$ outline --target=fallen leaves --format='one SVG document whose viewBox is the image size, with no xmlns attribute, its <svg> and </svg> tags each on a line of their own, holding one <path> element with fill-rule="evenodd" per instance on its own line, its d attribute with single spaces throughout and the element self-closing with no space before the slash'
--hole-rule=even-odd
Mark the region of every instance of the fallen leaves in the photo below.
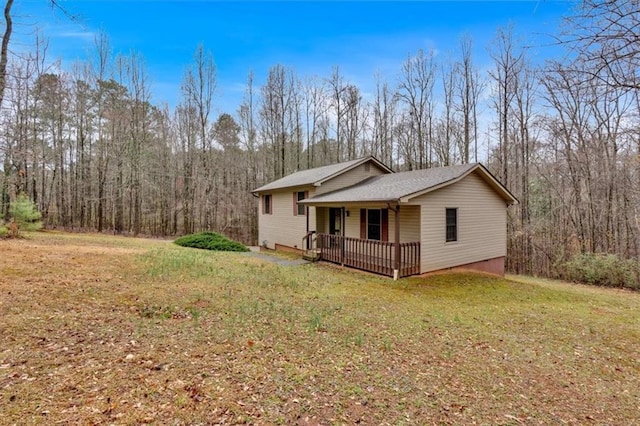
<svg viewBox="0 0 640 426">
<path fill-rule="evenodd" d="M 638 340 L 640 298 L 633 294 L 597 293 L 567 293 L 552 286 L 521 286 L 504 280 L 468 275 L 455 275 L 393 282 L 320 265 L 302 269 L 275 267 L 228 254 L 194 254 L 166 244 L 104 236 L 65 235 L 56 237 L 38 236 L 32 241 L 3 242 L 0 281 L 0 311 L 2 315 L 0 359 L 0 423 L 68 423 L 297 424 L 434 424 L 629 423 L 637 413 L 640 366 Z"/>
</svg>

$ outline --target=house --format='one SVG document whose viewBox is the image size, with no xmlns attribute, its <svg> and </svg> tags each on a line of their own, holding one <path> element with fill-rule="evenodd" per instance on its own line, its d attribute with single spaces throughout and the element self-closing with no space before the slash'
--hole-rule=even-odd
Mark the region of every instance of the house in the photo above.
<svg viewBox="0 0 640 426">
<path fill-rule="evenodd" d="M 320 259 L 399 278 L 403 276 L 456 268 L 473 269 L 503 275 L 506 254 L 506 231 L 507 207 L 518 201 L 482 164 L 476 163 L 395 173 L 372 156 L 360 159 L 298 172 L 253 190 L 259 198 L 259 243 L 272 249 L 312 250 Z"/>
</svg>

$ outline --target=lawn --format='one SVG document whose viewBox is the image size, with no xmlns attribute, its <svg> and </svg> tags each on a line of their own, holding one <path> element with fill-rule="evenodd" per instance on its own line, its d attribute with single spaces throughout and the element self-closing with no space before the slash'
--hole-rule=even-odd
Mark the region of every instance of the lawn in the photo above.
<svg viewBox="0 0 640 426">
<path fill-rule="evenodd" d="M 279 266 L 238 253 L 217 253 L 180 247 L 161 241 L 93 235 L 36 233 L 23 240 L 0 242 L 0 424 L 24 423 L 139 424 L 356 424 L 630 424 L 637 422 L 640 405 L 640 294 L 518 277 L 502 279 L 470 274 L 452 274 L 395 281 L 328 265 Z"/>
</svg>

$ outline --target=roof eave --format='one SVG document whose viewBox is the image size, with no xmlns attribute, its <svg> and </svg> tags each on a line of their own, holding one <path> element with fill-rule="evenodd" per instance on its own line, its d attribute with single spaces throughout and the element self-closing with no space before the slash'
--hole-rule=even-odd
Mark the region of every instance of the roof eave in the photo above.
<svg viewBox="0 0 640 426">
<path fill-rule="evenodd" d="M 379 199 L 357 200 L 358 201 L 350 200 L 342 200 L 320 201 L 314 201 L 312 197 L 309 199 L 302 200 L 298 203 L 313 206 L 320 206 L 347 205 L 370 204 L 381 204 L 398 203 L 401 201 L 395 198 L 387 199 Z"/>
<path fill-rule="evenodd" d="M 517 204 L 518 201 L 513 194 L 498 181 L 481 163 L 477 163 L 476 165 L 468 170 L 464 173 L 454 178 L 431 187 L 404 196 L 400 198 L 401 203 L 406 203 L 415 198 L 453 184 L 463 179 L 475 171 L 480 170 L 485 180 L 489 180 L 489 186 L 495 191 L 509 204 Z"/>
<path fill-rule="evenodd" d="M 490 180 L 490 186 L 503 197 L 508 204 L 519 204 L 518 199 L 500 182 L 493 175 L 486 167 L 479 163 L 478 165 L 480 169 L 483 173 L 486 178 Z"/>
<path fill-rule="evenodd" d="M 271 192 L 291 189 L 294 188 L 308 188 L 314 186 L 316 186 L 312 183 L 300 183 L 295 185 L 290 185 L 274 188 L 263 188 L 267 185 L 265 185 L 262 187 L 257 188 L 251 191 L 251 193 L 258 194 L 258 193 Z"/>
</svg>

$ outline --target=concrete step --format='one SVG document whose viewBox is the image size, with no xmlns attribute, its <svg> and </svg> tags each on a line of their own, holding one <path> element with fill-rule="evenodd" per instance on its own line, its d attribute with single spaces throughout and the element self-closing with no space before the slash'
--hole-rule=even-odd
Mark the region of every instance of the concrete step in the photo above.
<svg viewBox="0 0 640 426">
<path fill-rule="evenodd" d="M 303 259 L 313 262 L 314 262 L 320 259 L 320 251 L 318 250 L 308 250 L 302 255 Z"/>
</svg>

